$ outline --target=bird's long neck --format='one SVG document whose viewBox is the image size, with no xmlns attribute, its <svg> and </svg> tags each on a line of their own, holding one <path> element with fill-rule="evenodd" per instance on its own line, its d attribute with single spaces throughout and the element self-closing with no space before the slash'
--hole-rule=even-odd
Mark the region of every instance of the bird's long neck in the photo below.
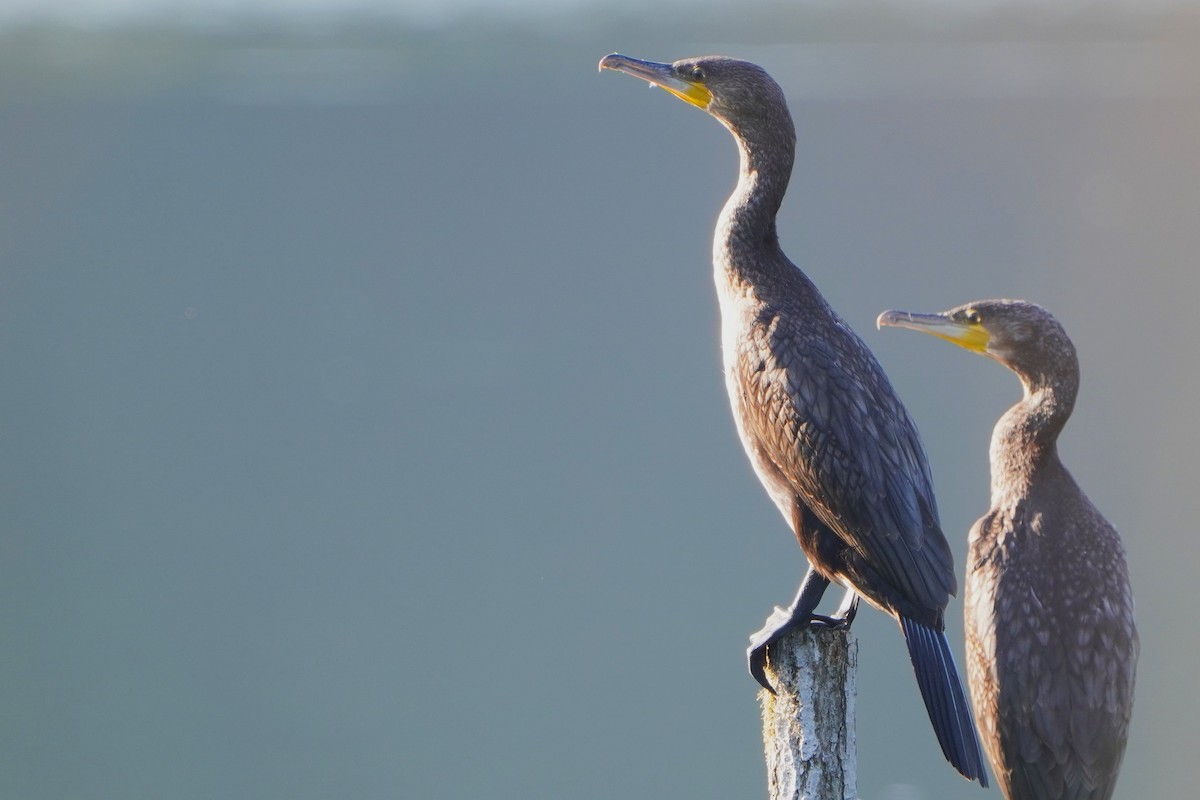
<svg viewBox="0 0 1200 800">
<path fill-rule="evenodd" d="M 1012 494 L 1023 495 L 1036 475 L 1048 469 L 1061 469 L 1057 448 L 1058 437 L 1073 409 L 1078 386 L 1078 373 L 1066 375 L 1020 375 L 1024 389 L 1024 397 L 1001 417 L 994 429 L 990 449 L 992 504 L 996 505 Z"/>
<path fill-rule="evenodd" d="M 739 182 L 721 212 L 716 228 L 714 242 L 714 267 L 726 277 L 752 284 L 760 281 L 772 272 L 783 268 L 794 269 L 782 255 L 776 229 L 776 218 L 789 182 L 794 159 L 795 135 L 791 120 L 786 119 L 748 129 L 730 128 L 738 142 L 740 154 Z"/>
</svg>

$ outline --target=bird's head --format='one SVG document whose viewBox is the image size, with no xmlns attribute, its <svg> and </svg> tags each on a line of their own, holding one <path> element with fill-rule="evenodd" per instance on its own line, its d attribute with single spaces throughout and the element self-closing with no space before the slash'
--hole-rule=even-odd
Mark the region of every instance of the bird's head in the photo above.
<svg viewBox="0 0 1200 800">
<path fill-rule="evenodd" d="M 669 64 L 644 61 L 613 53 L 604 57 L 599 64 L 599 68 L 617 71 L 645 80 L 708 112 L 736 131 L 752 123 L 770 122 L 781 115 L 787 118 L 787 127 L 792 126 L 783 91 L 772 77 L 757 64 L 722 56 L 708 56 L 687 58 Z"/>
<path fill-rule="evenodd" d="M 1060 323 L 1041 306 L 1021 300 L 984 300 L 965 304 L 943 312 L 929 314 L 890 310 L 882 313 L 877 320 L 877 327 L 900 327 L 934 335 L 977 353 L 991 357 L 1025 378 L 1031 378 L 1077 367 L 1074 348 Z"/>
</svg>

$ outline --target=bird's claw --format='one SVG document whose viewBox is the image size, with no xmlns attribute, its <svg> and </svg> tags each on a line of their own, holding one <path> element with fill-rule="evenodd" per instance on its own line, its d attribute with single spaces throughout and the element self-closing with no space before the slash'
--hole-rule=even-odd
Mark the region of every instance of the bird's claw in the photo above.
<svg viewBox="0 0 1200 800">
<path fill-rule="evenodd" d="M 796 618 L 794 610 L 776 606 L 762 628 L 750 636 L 750 645 L 747 650 L 747 659 L 749 671 L 756 681 L 771 694 L 776 694 L 766 674 L 770 647 L 789 631 L 802 623 Z M 853 603 L 845 611 L 844 616 L 840 617 L 812 614 L 802 622 L 811 627 L 822 627 L 834 630 L 848 630 L 857 613 L 857 603 Z"/>
<path fill-rule="evenodd" d="M 749 671 L 756 682 L 774 696 L 775 691 L 766 675 L 766 666 L 768 662 L 768 643 L 754 644 L 754 637 L 750 637 L 752 644 L 747 650 L 747 658 Z"/>
<path fill-rule="evenodd" d="M 749 671 L 756 681 L 772 695 L 775 691 L 766 675 L 766 666 L 769 660 L 769 647 L 786 633 L 793 624 L 793 617 L 790 610 L 776 606 L 763 627 L 750 636 L 750 645 L 747 650 L 747 659 Z"/>
<path fill-rule="evenodd" d="M 830 616 L 815 614 L 811 614 L 811 624 L 814 628 L 818 626 L 828 628 L 832 630 L 848 630 L 856 617 L 858 608 L 858 595 L 851 595 L 848 602 L 842 605 L 834 615 Z"/>
</svg>

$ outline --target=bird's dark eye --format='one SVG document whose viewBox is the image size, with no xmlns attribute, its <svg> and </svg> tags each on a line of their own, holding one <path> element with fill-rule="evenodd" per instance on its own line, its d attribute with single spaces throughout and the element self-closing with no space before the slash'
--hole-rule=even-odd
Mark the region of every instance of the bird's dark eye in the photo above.
<svg viewBox="0 0 1200 800">
<path fill-rule="evenodd" d="M 691 78 L 696 81 L 702 81 L 706 78 L 706 74 L 703 68 L 697 66 L 692 68 L 690 75 Z"/>
<path fill-rule="evenodd" d="M 965 319 L 968 323 L 977 325 L 981 323 L 981 316 L 976 310 L 970 310 L 965 313 Z"/>
</svg>

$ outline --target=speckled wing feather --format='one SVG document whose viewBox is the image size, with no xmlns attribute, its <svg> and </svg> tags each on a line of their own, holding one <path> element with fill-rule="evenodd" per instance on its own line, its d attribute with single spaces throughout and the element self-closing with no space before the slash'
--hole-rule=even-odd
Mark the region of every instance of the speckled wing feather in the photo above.
<svg viewBox="0 0 1200 800">
<path fill-rule="evenodd" d="M 1097 512 L 1083 513 L 1070 503 L 1042 506 L 1047 512 L 1030 516 L 1023 506 L 990 512 L 972 528 L 966 606 L 968 671 L 982 737 L 1002 789 L 1010 800 L 1106 800 L 1113 795 L 1131 714 L 1137 644 L 1124 562 L 1117 535 Z M 1125 603 L 1112 604 L 1112 597 L 1125 598 Z M 1097 530 L 1080 531 L 1080 524 Z"/>
<path fill-rule="evenodd" d="M 761 453 L 790 481 L 797 497 L 848 546 L 844 575 L 862 594 L 885 608 L 905 610 L 906 605 L 939 612 L 956 589 L 952 556 L 939 527 L 931 479 L 917 432 L 879 365 L 863 343 L 830 309 L 819 327 L 808 323 L 812 315 L 768 306 L 763 309 L 737 357 L 745 430 Z"/>
</svg>

